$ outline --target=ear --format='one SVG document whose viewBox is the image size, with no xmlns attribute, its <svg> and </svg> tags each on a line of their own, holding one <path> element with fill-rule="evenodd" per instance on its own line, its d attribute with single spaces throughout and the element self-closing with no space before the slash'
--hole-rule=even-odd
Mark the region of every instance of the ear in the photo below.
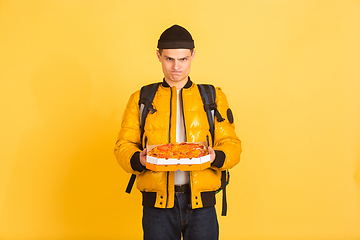
<svg viewBox="0 0 360 240">
<path fill-rule="evenodd" d="M 161 55 L 159 51 L 160 50 L 156 50 L 156 53 L 159 60 L 161 63 Z"/>
<path fill-rule="evenodd" d="M 195 54 L 195 49 L 194 49 L 191 57 L 191 61 L 193 61 Z"/>
</svg>

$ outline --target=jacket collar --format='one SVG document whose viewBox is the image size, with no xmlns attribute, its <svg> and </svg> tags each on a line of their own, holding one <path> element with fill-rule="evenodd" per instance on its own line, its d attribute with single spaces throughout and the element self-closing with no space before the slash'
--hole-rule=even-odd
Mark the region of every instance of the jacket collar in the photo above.
<svg viewBox="0 0 360 240">
<path fill-rule="evenodd" d="M 191 87 L 193 83 L 190 79 L 190 77 L 188 77 L 188 81 L 187 82 L 183 88 L 187 89 Z M 163 78 L 162 86 L 165 87 L 170 87 L 166 81 L 165 82 L 165 78 Z"/>
</svg>

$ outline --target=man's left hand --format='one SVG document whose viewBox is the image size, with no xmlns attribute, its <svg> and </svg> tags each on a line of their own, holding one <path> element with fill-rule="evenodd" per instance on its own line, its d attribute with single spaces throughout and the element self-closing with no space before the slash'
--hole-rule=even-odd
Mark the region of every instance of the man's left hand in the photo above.
<svg viewBox="0 0 360 240">
<path fill-rule="evenodd" d="M 208 149 L 210 156 L 210 163 L 213 163 L 215 159 L 216 155 L 215 151 L 210 147 L 208 147 Z"/>
</svg>

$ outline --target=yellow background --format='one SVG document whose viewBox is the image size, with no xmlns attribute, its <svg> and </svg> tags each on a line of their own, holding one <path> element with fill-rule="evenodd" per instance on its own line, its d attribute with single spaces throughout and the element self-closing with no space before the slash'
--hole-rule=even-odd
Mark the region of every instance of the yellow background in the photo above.
<svg viewBox="0 0 360 240">
<path fill-rule="evenodd" d="M 185 26 L 195 38 L 196 54 L 190 75 L 196 83 L 212 83 L 223 88 L 235 116 L 237 132 L 243 143 L 242 161 L 231 172 L 231 183 L 228 188 L 228 217 L 219 217 L 221 239 L 275 240 L 319 239 L 360 240 L 360 44 L 360 1 L 261 0 L 141 1 L 137 0 L 115 1 L 55 0 L 41 1 L 1 0 L 0 5 L 0 104 L 1 108 L 0 195 L 0 240 L 125 239 L 141 239 L 141 195 L 136 189 L 129 195 L 124 192 L 129 176 L 118 166 L 112 152 L 124 108 L 130 94 L 146 83 L 160 81 L 162 77 L 161 66 L 155 55 L 157 40 L 163 30 L 175 23 Z M 219 193 L 217 209 L 220 216 L 221 197 Z"/>
</svg>

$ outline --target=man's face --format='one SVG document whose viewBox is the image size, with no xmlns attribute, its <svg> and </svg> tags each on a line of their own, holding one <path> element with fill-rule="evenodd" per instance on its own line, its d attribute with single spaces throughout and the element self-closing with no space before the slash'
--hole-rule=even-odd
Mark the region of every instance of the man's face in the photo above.
<svg viewBox="0 0 360 240">
<path fill-rule="evenodd" d="M 162 54 L 157 51 L 158 58 L 162 65 L 162 69 L 164 74 L 165 79 L 170 86 L 175 86 L 179 88 L 183 87 L 186 84 L 190 70 L 191 63 L 194 57 L 195 52 L 193 49 L 193 53 L 188 49 L 163 49 Z"/>
</svg>

